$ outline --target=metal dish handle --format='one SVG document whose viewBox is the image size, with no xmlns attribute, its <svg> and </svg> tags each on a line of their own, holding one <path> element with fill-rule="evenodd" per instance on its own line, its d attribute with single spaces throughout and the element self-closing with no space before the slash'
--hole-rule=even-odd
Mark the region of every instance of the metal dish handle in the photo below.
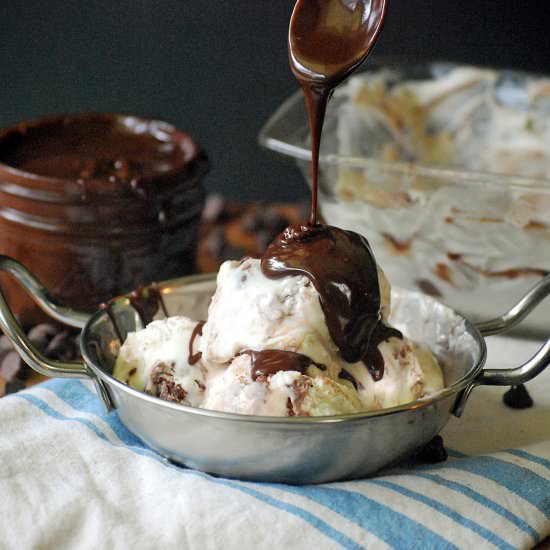
<svg viewBox="0 0 550 550">
<path fill-rule="evenodd" d="M 26 363 L 39 373 L 51 377 L 76 378 L 89 378 L 93 380 L 98 394 L 102 399 L 109 412 L 113 407 L 113 403 L 109 393 L 103 382 L 96 377 L 82 361 L 75 361 L 65 362 L 48 359 L 39 352 L 26 336 L 10 308 L 0 286 L 0 328 L 10 340 L 19 354 Z M 51 296 L 43 284 L 22 265 L 12 258 L 0 254 L 0 272 L 7 272 L 20 283 L 44 312 L 54 319 L 66 325 L 77 328 L 83 328 L 89 318 L 88 314 L 71 310 L 57 303 Z"/>
<path fill-rule="evenodd" d="M 465 388 L 458 396 L 452 411 L 457 417 L 461 415 L 467 400 L 472 390 L 478 385 L 509 386 L 521 384 L 534 378 L 550 364 L 550 337 L 533 356 L 518 367 L 509 369 L 483 369 L 477 376 L 470 385 Z M 504 333 L 518 324 L 550 294 L 550 275 L 546 275 L 522 297 L 520 301 L 500 317 L 476 324 L 477 329 L 484 336 L 494 335 Z"/>
</svg>

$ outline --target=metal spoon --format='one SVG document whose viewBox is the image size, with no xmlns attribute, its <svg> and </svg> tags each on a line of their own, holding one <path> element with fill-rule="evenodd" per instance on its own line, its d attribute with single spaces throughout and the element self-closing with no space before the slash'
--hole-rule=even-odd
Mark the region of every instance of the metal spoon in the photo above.
<svg viewBox="0 0 550 550">
<path fill-rule="evenodd" d="M 387 6 L 387 0 L 297 0 L 291 18 L 288 43 L 291 67 L 296 77 L 302 85 L 307 82 L 333 88 L 355 69 L 368 55 L 378 37 L 383 24 Z"/>
<path fill-rule="evenodd" d="M 385 16 L 388 0 L 297 0 L 291 17 L 288 41 L 289 58 L 292 71 L 303 88 L 307 105 L 312 139 L 312 204 L 309 225 L 317 225 L 318 165 L 321 134 L 327 102 L 336 85 L 348 76 L 368 55 L 380 33 Z"/>
</svg>

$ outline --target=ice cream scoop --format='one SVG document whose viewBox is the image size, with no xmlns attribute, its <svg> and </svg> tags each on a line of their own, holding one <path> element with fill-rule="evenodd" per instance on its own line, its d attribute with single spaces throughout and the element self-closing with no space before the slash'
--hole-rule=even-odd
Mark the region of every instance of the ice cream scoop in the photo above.
<svg viewBox="0 0 550 550">
<path fill-rule="evenodd" d="M 135 388 L 162 398 L 193 406 L 199 406 L 202 402 L 209 370 L 204 362 L 191 364 L 189 360 L 189 346 L 197 323 L 185 317 L 176 316 L 161 320 L 153 321 L 143 329 L 129 334 L 119 352 L 113 373 L 113 376 Z"/>
</svg>

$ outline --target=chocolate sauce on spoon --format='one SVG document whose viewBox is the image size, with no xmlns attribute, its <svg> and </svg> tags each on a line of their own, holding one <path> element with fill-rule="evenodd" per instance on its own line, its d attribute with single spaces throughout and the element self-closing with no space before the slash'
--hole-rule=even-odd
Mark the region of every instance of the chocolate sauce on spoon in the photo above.
<svg viewBox="0 0 550 550">
<path fill-rule="evenodd" d="M 293 72 L 304 92 L 309 117 L 312 146 L 312 205 L 309 225 L 315 225 L 317 220 L 318 166 L 321 134 L 326 108 L 329 98 L 336 86 L 355 70 L 368 55 L 379 35 L 385 16 L 387 0 L 298 0 L 293 11 L 289 29 L 288 46 L 290 65 Z"/>
<path fill-rule="evenodd" d="M 267 277 L 276 278 L 292 275 L 303 275 L 308 277 L 318 292 L 330 335 L 346 361 L 354 363 L 364 358 L 367 366 L 374 364 L 378 380 L 382 374 L 379 358 L 366 358 L 369 341 L 380 320 L 380 294 L 376 262 L 366 239 L 355 233 L 317 223 L 318 167 L 320 139 L 327 102 L 334 88 L 364 60 L 378 37 L 386 11 L 386 0 L 298 0 L 293 11 L 289 32 L 289 57 L 292 70 L 303 89 L 308 110 L 312 140 L 312 203 L 309 223 L 290 226 L 271 243 L 262 259 L 262 272 Z"/>
</svg>

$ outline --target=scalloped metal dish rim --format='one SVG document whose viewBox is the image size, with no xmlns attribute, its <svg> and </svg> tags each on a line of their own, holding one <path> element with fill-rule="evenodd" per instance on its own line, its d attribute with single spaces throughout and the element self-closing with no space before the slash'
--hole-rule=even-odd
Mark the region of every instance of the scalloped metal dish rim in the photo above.
<svg viewBox="0 0 550 550">
<path fill-rule="evenodd" d="M 418 400 L 401 405 L 381 410 L 330 416 L 298 417 L 282 417 L 260 416 L 224 412 L 188 406 L 167 401 L 132 388 L 105 372 L 102 367 L 93 361 L 88 350 L 86 336 L 91 326 L 107 313 L 103 310 L 98 310 L 88 321 L 81 334 L 81 352 L 86 363 L 93 373 L 109 386 L 113 385 L 125 393 L 154 405 L 189 414 L 242 422 L 294 425 L 305 424 L 312 425 L 359 421 L 364 419 L 382 417 L 406 411 L 421 409 L 456 394 L 471 384 L 482 370 L 486 360 L 487 351 L 484 339 L 474 324 L 459 314 L 455 312 L 465 323 L 467 332 L 474 338 L 479 348 L 480 355 L 476 364 L 461 378 L 448 387 Z M 216 274 L 202 274 L 183 277 L 163 282 L 157 283 L 157 287 L 161 292 L 171 287 L 186 286 L 201 282 L 210 282 L 215 280 Z M 114 298 L 113 303 L 129 303 L 129 294 Z M 409 294 L 415 292 L 395 287 Z M 435 300 L 427 296 L 426 299 Z"/>
</svg>

